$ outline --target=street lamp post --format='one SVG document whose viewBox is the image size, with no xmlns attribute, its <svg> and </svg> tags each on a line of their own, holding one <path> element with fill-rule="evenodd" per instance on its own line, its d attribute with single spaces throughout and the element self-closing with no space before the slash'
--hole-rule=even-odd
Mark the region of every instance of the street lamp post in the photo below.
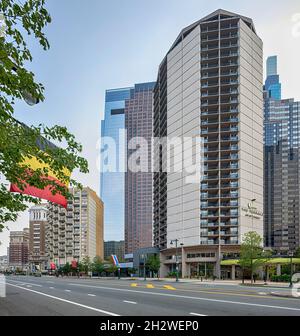
<svg viewBox="0 0 300 336">
<path fill-rule="evenodd" d="M 176 271 L 176 282 L 180 281 L 179 280 L 179 269 L 178 254 L 178 244 L 179 240 L 177 239 L 173 240 L 172 239 L 170 243 L 172 246 L 175 242 L 176 253 L 175 251 L 175 255 Z"/>
<path fill-rule="evenodd" d="M 251 213 L 252 223 L 252 230 L 254 230 L 254 224 L 253 226 L 254 222 L 254 217 L 253 213 Z M 252 207 L 251 211 L 252 211 L 254 206 L 254 201 L 255 203 L 256 199 L 251 199 L 251 207 Z"/>
<path fill-rule="evenodd" d="M 289 253 L 290 259 L 290 283 L 289 287 L 292 288 L 293 286 L 292 278 L 293 276 L 293 256 L 294 256 L 293 252 L 291 252 Z"/>
<path fill-rule="evenodd" d="M 146 281 L 146 254 L 143 254 L 143 258 L 144 268 L 144 281 Z"/>
</svg>

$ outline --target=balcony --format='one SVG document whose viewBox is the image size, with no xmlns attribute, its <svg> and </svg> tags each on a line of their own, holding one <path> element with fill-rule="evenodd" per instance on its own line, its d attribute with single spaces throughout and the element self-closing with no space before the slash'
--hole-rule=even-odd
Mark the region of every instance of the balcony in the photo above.
<svg viewBox="0 0 300 336">
<path fill-rule="evenodd" d="M 217 49 L 219 48 L 219 45 L 218 44 L 214 44 L 212 45 L 206 45 L 202 46 L 201 51 L 207 51 Z"/>
<path fill-rule="evenodd" d="M 211 133 L 218 133 L 219 129 L 218 127 L 212 127 L 210 128 L 203 128 L 201 131 L 201 132 L 203 135 Z"/>
<path fill-rule="evenodd" d="M 220 38 L 223 40 L 225 39 L 238 38 L 238 33 L 230 33 L 228 34 L 221 34 Z"/>
<path fill-rule="evenodd" d="M 205 63 L 207 64 L 202 64 L 201 67 L 203 70 L 208 69 L 214 68 L 218 68 L 219 66 L 219 64 L 217 63 L 211 63 L 213 64 Z"/>
<path fill-rule="evenodd" d="M 219 77 L 219 73 L 217 72 L 213 73 L 206 73 L 202 74 L 201 78 L 204 79 L 212 78 L 217 77 Z"/>
<path fill-rule="evenodd" d="M 211 147 L 207 148 L 208 147 L 204 148 L 204 152 L 207 153 L 216 152 L 220 149 L 217 147 Z"/>
<path fill-rule="evenodd" d="M 211 137 L 207 138 L 204 138 L 204 143 L 212 143 L 220 141 L 219 140 L 219 138 L 217 137 Z M 202 131 L 203 133 L 203 130 Z"/>
<path fill-rule="evenodd" d="M 217 154 L 216 156 L 212 156 L 208 157 L 207 156 L 203 158 L 204 163 L 205 162 L 209 162 L 218 161 L 219 160 L 219 156 Z"/>
<path fill-rule="evenodd" d="M 204 56 L 201 57 L 202 62 L 203 61 L 206 61 L 214 59 L 218 59 L 219 58 L 219 54 L 217 53 L 209 55 L 208 54 Z"/>
</svg>

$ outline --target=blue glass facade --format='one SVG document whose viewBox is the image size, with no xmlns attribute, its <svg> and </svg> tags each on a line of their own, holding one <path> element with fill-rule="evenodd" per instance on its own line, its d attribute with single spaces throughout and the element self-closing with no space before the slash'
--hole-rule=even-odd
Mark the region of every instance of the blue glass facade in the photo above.
<svg viewBox="0 0 300 336">
<path fill-rule="evenodd" d="M 277 56 L 272 56 L 267 59 L 267 76 L 264 89 L 267 93 L 269 97 L 277 100 L 281 100 L 281 85 L 279 76 L 277 72 Z"/>
<path fill-rule="evenodd" d="M 100 191 L 101 198 L 104 203 L 104 230 L 105 240 L 124 240 L 124 198 L 125 176 L 124 172 L 119 172 L 120 166 L 117 159 L 117 172 L 103 172 L 103 167 L 105 158 L 101 155 Z M 101 123 L 101 137 L 110 137 L 114 139 L 116 144 L 116 155 L 119 159 L 119 148 L 120 142 L 119 135 L 119 131 L 125 130 L 125 100 L 129 98 L 131 88 L 123 88 L 119 89 L 107 90 L 105 98 L 105 112 L 104 119 Z M 125 161 L 125 151 L 124 153 L 124 159 Z"/>
<path fill-rule="evenodd" d="M 281 88 L 277 74 L 276 64 L 273 57 L 267 66 L 267 78 L 265 87 L 264 112 L 264 212 L 264 230 L 265 246 L 270 247 L 276 252 L 285 254 L 289 251 L 294 251 L 300 246 L 299 225 L 300 211 L 299 213 L 300 203 L 299 189 L 300 171 L 300 103 L 293 100 L 295 99 L 281 99 Z"/>
<path fill-rule="evenodd" d="M 268 56 L 267 63 L 267 78 L 268 76 L 277 75 L 277 56 L 270 56 L 269 58 Z"/>
</svg>

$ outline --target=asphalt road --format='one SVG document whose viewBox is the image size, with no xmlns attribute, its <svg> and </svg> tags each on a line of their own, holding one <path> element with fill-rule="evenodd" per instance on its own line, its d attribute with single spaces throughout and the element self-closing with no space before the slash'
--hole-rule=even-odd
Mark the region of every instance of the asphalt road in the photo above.
<svg viewBox="0 0 300 336">
<path fill-rule="evenodd" d="M 292 298 L 274 297 L 268 294 L 275 289 L 270 288 L 242 287 L 237 285 L 188 283 L 181 283 L 158 281 L 113 280 L 99 279 L 85 279 L 44 277 L 40 278 L 20 276 L 8 276 L 6 280 L 6 298 L 0 298 L 0 316 L 118 316 L 248 316 L 285 316 L 300 316 L 300 299 Z"/>
</svg>

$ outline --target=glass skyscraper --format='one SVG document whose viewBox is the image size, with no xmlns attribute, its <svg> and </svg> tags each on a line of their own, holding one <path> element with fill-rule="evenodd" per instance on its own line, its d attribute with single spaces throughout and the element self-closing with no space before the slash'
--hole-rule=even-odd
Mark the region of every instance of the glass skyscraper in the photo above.
<svg viewBox="0 0 300 336">
<path fill-rule="evenodd" d="M 277 100 L 281 100 L 281 85 L 278 73 L 277 72 L 277 56 L 272 56 L 267 59 L 267 75 L 265 83 L 265 90 L 268 94 L 269 97 L 274 99 Z"/>
<path fill-rule="evenodd" d="M 142 137 L 147 141 L 148 147 L 148 172 L 134 172 L 128 171 L 125 175 L 125 254 L 133 253 L 142 248 L 147 248 L 152 246 L 152 219 L 153 215 L 152 192 L 152 185 L 153 175 L 151 171 L 151 145 L 152 131 L 153 109 L 153 90 L 156 82 L 136 84 L 131 91 L 130 99 L 126 100 L 125 107 L 125 124 L 127 132 L 128 142 L 135 137 Z M 128 148 L 127 153 L 128 159 L 135 150 Z"/>
<path fill-rule="evenodd" d="M 274 57 L 269 57 L 267 63 L 267 77 L 264 96 L 264 162 L 264 223 L 265 245 L 274 249 L 279 253 L 284 253 L 295 250 L 299 247 L 300 242 L 299 223 L 300 218 L 299 214 L 300 200 L 299 188 L 300 170 L 299 148 L 300 114 L 300 102 L 297 102 L 293 99 L 280 99 L 276 93 L 281 92 L 281 86 L 279 92 L 279 79 L 273 87 L 267 85 L 268 81 L 270 82 L 270 77 L 277 76 L 277 66 Z"/>
<path fill-rule="evenodd" d="M 106 164 L 105 160 L 107 160 L 104 155 L 101 155 L 101 161 L 100 194 L 104 204 L 104 230 L 105 240 L 124 240 L 124 196 L 125 176 L 124 172 L 119 172 L 120 162 L 117 165 L 117 172 L 103 172 L 103 168 Z M 104 119 L 101 123 L 101 137 L 110 137 L 115 140 L 116 146 L 116 157 L 122 156 L 123 154 L 119 152 L 120 141 L 119 132 L 125 130 L 125 100 L 129 98 L 131 88 L 122 88 L 118 89 L 107 90 L 105 98 L 105 112 Z M 105 148 L 101 148 L 101 152 L 105 150 Z M 124 161 L 125 163 L 125 150 L 124 152 Z M 103 142 L 101 147 L 104 147 Z"/>
</svg>

